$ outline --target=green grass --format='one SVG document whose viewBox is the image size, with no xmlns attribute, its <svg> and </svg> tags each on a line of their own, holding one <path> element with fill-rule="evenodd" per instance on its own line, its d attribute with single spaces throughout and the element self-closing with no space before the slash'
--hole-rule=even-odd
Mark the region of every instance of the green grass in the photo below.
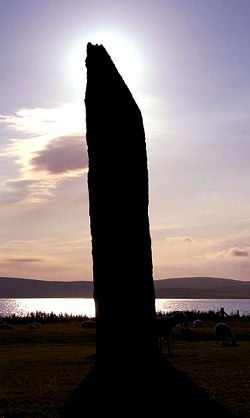
<svg viewBox="0 0 250 418">
<path fill-rule="evenodd" d="M 19 325 L 13 330 L 0 330 L 0 418 L 21 417 L 39 417 L 54 418 L 58 417 L 65 402 L 72 392 L 83 380 L 94 364 L 93 355 L 95 351 L 95 331 L 90 329 L 81 329 L 79 321 L 73 321 L 65 324 L 46 324 L 41 329 L 29 330 L 25 325 Z M 171 341 L 173 356 L 169 357 L 164 346 L 164 353 L 175 368 L 187 373 L 194 383 L 210 394 L 215 399 L 221 403 L 236 416 L 240 418 L 249 418 L 250 382 L 250 322 L 234 324 L 234 330 L 238 338 L 238 347 L 223 347 L 214 341 L 213 326 L 212 322 L 205 324 L 205 328 L 194 330 L 194 342 L 183 341 L 177 329 L 173 334 Z"/>
</svg>

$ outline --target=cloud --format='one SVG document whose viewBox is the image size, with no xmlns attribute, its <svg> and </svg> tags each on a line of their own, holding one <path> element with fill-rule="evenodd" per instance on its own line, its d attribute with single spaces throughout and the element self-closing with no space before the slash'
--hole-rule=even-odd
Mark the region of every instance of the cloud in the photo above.
<svg viewBox="0 0 250 418">
<path fill-rule="evenodd" d="M 6 186 L 10 189 L 10 193 L 8 195 L 8 203 L 12 202 L 16 202 L 24 200 L 30 193 L 30 189 L 34 184 L 38 184 L 36 180 L 15 180 L 11 181 L 7 181 Z"/>
<path fill-rule="evenodd" d="M 14 114 L 0 115 L 0 123 L 6 128 L 24 134 L 26 138 L 31 139 L 38 136 L 42 136 L 48 138 L 71 134 L 73 132 L 83 132 L 85 122 L 85 117 L 84 115 L 85 109 L 83 104 L 78 102 L 70 102 L 54 108 L 26 108 L 20 109 L 16 112 Z"/>
<path fill-rule="evenodd" d="M 77 178 L 82 174 L 87 171 L 88 163 L 86 144 L 83 136 L 74 134 L 55 138 L 45 143 L 42 148 L 30 153 L 26 160 L 23 159 L 19 175 L 5 183 L 5 188 L 0 192 L 1 204 L 7 204 L 26 202 L 41 202 L 50 198 L 61 183 L 68 178 Z"/>
<path fill-rule="evenodd" d="M 187 236 L 183 238 L 184 241 L 190 243 L 194 242 L 193 241 L 193 239 Z"/>
<path fill-rule="evenodd" d="M 166 238 L 166 240 L 167 242 L 178 243 L 176 244 L 185 242 L 189 243 L 193 243 L 195 242 L 191 237 L 187 236 L 170 236 Z"/>
<path fill-rule="evenodd" d="M 87 170 L 88 163 L 86 146 L 84 138 L 84 108 L 83 103 L 67 103 L 56 108 L 40 108 L 22 109 L 11 115 L 0 115 L 0 124 L 7 132 L 8 141 L 5 145 L 1 155 L 10 175 L 4 178 L 2 174 L 0 180 L 5 186 L 1 191 L 1 202 L 7 203 L 34 202 L 41 202 L 54 194 L 58 186 L 64 179 L 71 177 L 77 177 Z M 5 178 L 9 180 L 6 184 Z"/>
<path fill-rule="evenodd" d="M 1 195 L 1 204 L 8 204 L 19 203 L 27 201 L 32 202 L 37 202 L 43 200 L 45 196 L 47 197 L 51 196 L 52 192 L 54 188 L 53 184 L 49 183 L 48 181 L 40 180 L 35 180 L 22 179 L 18 180 L 11 180 L 6 183 L 6 190 Z"/>
<path fill-rule="evenodd" d="M 221 258 L 228 258 L 232 259 L 233 258 L 250 257 L 250 248 L 240 248 L 234 247 L 226 250 L 220 250 L 212 252 L 207 253 L 206 256 L 209 258 L 214 258 L 212 259 Z"/>
<path fill-rule="evenodd" d="M 174 233 L 179 229 L 179 226 L 177 225 L 172 225 L 168 224 L 170 225 L 161 225 L 163 226 L 157 225 L 152 225 L 150 228 L 151 236 L 154 242 L 166 241 L 165 240 L 166 238 Z"/>
<path fill-rule="evenodd" d="M 249 250 L 244 249 L 240 249 L 234 248 L 236 249 L 231 249 L 231 255 L 235 257 L 249 257 L 250 255 Z"/>
<path fill-rule="evenodd" d="M 239 225 L 244 224 L 249 224 L 250 222 L 250 217 L 246 217 L 238 219 L 232 221 L 233 224 L 241 224 Z"/>
<path fill-rule="evenodd" d="M 88 160 L 86 148 L 85 144 L 81 136 L 68 135 L 56 138 L 47 143 L 44 149 L 37 151 L 34 156 L 30 161 L 31 167 L 32 165 L 34 171 L 46 171 L 51 174 L 63 174 L 72 171 L 77 171 L 87 169 L 88 164 Z"/>
<path fill-rule="evenodd" d="M 10 264 L 23 263 L 31 263 L 36 262 L 40 263 L 45 261 L 44 260 L 43 258 L 34 258 L 36 257 L 31 258 L 17 257 L 19 258 L 12 257 L 10 257 L 4 260 L 3 259 L 4 263 Z"/>
</svg>

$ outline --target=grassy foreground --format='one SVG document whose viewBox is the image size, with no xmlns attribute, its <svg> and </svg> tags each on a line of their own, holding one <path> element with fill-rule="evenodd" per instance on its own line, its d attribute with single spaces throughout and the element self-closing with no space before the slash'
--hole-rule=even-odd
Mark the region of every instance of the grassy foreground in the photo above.
<svg viewBox="0 0 250 418">
<path fill-rule="evenodd" d="M 95 351 L 95 330 L 81 330 L 79 323 L 73 323 L 61 324 L 45 325 L 40 329 L 28 329 L 24 326 L 20 326 L 13 330 L 0 330 L 0 418 L 19 417 L 58 417 L 65 401 L 70 394 L 85 377 L 94 364 L 93 355 Z"/>
<path fill-rule="evenodd" d="M 223 405 L 223 407 L 237 417 L 244 418 L 250 418 L 250 329 L 245 328 L 235 328 L 235 332 L 238 337 L 238 345 L 225 347 L 215 342 L 211 337 L 211 328 L 200 330 L 195 330 L 196 338 L 193 342 L 172 341 L 172 348 L 174 355 L 170 360 L 172 366 L 186 373 L 197 386 L 207 392 L 214 399 Z"/>
<path fill-rule="evenodd" d="M 70 321 L 66 323 L 46 323 L 39 329 L 29 329 L 23 324 L 16 325 L 13 330 L 0 330 L 0 418 L 21 417 L 43 417 L 50 418 L 59 417 L 61 409 L 73 390 L 81 383 L 94 364 L 93 354 L 95 353 L 95 330 L 89 329 L 80 329 L 80 321 Z M 173 333 L 171 340 L 173 356 L 169 358 L 170 363 L 176 368 L 188 374 L 195 384 L 203 389 L 237 417 L 242 418 L 250 417 L 249 403 L 250 399 L 250 321 L 230 321 L 238 340 L 238 345 L 234 347 L 223 347 L 215 342 L 213 331 L 214 323 L 207 321 L 202 329 L 193 329 L 193 342 L 183 340 L 177 328 Z M 164 355 L 168 355 L 164 347 Z"/>
</svg>

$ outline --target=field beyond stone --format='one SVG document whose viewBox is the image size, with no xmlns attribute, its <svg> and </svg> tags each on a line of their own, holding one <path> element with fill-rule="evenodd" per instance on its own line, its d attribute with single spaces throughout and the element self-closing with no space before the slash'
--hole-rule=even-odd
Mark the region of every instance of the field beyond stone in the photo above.
<svg viewBox="0 0 250 418">
<path fill-rule="evenodd" d="M 27 325 L 20 324 L 11 330 L 0 330 L 0 418 L 21 417 L 59 417 L 65 403 L 73 390 L 77 388 L 94 365 L 95 343 L 95 329 L 80 329 L 80 321 L 73 320 L 63 323 L 46 323 L 39 329 L 27 329 Z M 225 347 L 215 342 L 213 329 L 215 324 L 213 321 L 204 321 L 203 329 L 192 329 L 194 340 L 190 342 L 183 340 L 177 327 L 172 334 L 171 345 L 173 356 L 169 357 L 165 347 L 164 352 L 173 367 L 186 373 L 196 385 L 209 393 L 211 397 L 220 402 L 227 409 L 237 417 L 246 418 L 250 417 L 249 403 L 250 395 L 250 320 L 240 320 L 228 321 L 236 334 L 238 345 L 234 347 Z M 194 398 L 189 402 L 195 402 Z"/>
</svg>

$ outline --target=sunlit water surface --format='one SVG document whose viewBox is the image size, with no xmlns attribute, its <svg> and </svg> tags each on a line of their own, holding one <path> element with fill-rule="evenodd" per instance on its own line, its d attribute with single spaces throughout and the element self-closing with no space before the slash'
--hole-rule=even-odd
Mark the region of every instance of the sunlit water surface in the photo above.
<svg viewBox="0 0 250 418">
<path fill-rule="evenodd" d="M 57 315 L 66 313 L 70 315 L 85 315 L 89 317 L 95 316 L 95 311 L 94 300 L 90 298 L 28 298 L 26 299 L 0 299 L 0 315 L 5 316 L 14 314 L 18 316 L 25 316 L 29 313 L 38 311 L 43 312 L 50 314 L 52 312 Z"/>
<path fill-rule="evenodd" d="M 223 307 L 226 313 L 231 314 L 235 314 L 238 310 L 240 315 L 250 315 L 250 299 L 156 299 L 156 310 L 161 312 L 182 311 L 201 311 L 199 312 L 219 311 Z"/>
<path fill-rule="evenodd" d="M 10 315 L 25 316 L 30 313 L 38 311 L 50 314 L 52 312 L 57 315 L 66 313 L 70 315 L 85 315 L 89 317 L 95 316 L 95 309 L 94 300 L 90 298 L 30 298 L 28 299 L 0 299 L 0 316 L 4 317 Z M 250 315 L 250 299 L 156 299 L 156 312 L 162 311 L 163 313 L 177 311 L 199 311 L 203 312 L 214 311 L 218 311 L 222 307 L 225 309 L 226 313 L 231 314 L 239 311 L 240 315 Z"/>
</svg>

